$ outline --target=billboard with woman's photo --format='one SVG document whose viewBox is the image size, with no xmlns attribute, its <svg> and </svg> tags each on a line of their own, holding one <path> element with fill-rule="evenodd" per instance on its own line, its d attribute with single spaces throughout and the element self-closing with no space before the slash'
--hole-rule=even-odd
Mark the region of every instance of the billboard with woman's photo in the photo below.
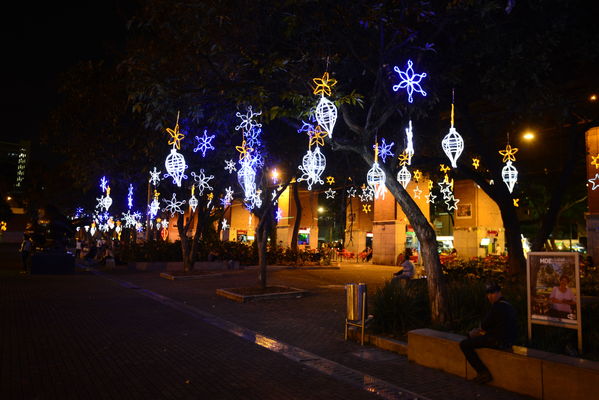
<svg viewBox="0 0 599 400">
<path fill-rule="evenodd" d="M 580 332 L 581 323 L 580 318 L 580 292 L 579 269 L 579 254 L 575 252 L 529 252 L 528 257 L 527 268 L 529 337 L 531 336 L 532 324 L 548 325 L 576 329 Z"/>
</svg>

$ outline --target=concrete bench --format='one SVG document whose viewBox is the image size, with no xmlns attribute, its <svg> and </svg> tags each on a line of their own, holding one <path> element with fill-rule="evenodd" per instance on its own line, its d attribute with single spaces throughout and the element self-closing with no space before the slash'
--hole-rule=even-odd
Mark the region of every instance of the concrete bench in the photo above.
<svg viewBox="0 0 599 400">
<path fill-rule="evenodd" d="M 505 351 L 485 348 L 477 350 L 478 355 L 489 369 L 494 379 L 490 384 L 504 389 L 542 399 L 588 399 L 595 398 L 599 392 L 599 363 L 521 347 L 515 345 L 512 351 Z M 471 380 L 477 374 L 467 362 L 459 346 L 460 342 L 465 336 L 428 329 L 418 329 L 408 332 L 408 359 L 421 365 L 442 370 Z"/>
</svg>

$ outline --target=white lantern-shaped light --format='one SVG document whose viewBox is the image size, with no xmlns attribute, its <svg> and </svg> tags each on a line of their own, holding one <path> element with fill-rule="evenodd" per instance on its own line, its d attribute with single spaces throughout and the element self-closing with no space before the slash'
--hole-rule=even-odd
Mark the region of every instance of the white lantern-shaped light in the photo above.
<svg viewBox="0 0 599 400">
<path fill-rule="evenodd" d="M 386 178 L 384 171 L 379 167 L 378 160 L 378 153 L 379 149 L 378 144 L 375 144 L 375 158 L 373 164 L 371 168 L 367 174 L 367 182 L 369 186 L 372 190 L 374 194 L 375 199 L 378 199 L 380 195 L 384 199 L 386 188 L 385 186 Z"/>
<path fill-rule="evenodd" d="M 332 136 L 333 129 L 337 119 L 337 109 L 333 102 L 322 96 L 316 108 L 315 115 L 316 120 L 319 125 L 328 133 L 329 137 L 333 137 Z"/>
<path fill-rule="evenodd" d="M 443 138 L 442 142 L 442 146 L 443 150 L 451 162 L 452 168 L 458 168 L 456 163 L 464 148 L 464 142 L 461 136 L 454 127 L 451 127 L 448 134 Z"/>
<path fill-rule="evenodd" d="M 173 178 L 173 182 L 179 187 L 181 187 L 181 181 L 183 178 L 187 179 L 187 177 L 184 173 L 187 166 L 183 155 L 177 152 L 177 150 L 173 147 L 170 153 L 167 157 L 165 161 L 165 166 L 167 173 L 165 176 L 169 176 Z"/>
<path fill-rule="evenodd" d="M 517 181 L 518 172 L 516 168 L 512 164 L 512 163 L 509 159 L 506 164 L 502 169 L 502 177 L 504 182 L 507 186 L 510 193 L 512 193 L 514 187 Z"/>
<path fill-rule="evenodd" d="M 398 173 L 397 178 L 397 179 L 400 184 L 406 189 L 412 177 L 410 172 L 404 164 Z"/>
<path fill-rule="evenodd" d="M 256 174 L 254 170 L 251 165 L 251 161 L 249 156 L 241 160 L 241 167 L 238 171 L 238 181 L 241 187 L 243 188 L 245 197 L 246 199 L 250 199 L 254 196 L 255 188 L 255 178 Z"/>
</svg>

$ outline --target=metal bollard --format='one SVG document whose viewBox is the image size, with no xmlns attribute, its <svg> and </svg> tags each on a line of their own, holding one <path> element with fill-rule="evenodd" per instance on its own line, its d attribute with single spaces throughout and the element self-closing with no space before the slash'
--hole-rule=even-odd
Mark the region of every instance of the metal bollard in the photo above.
<svg viewBox="0 0 599 400">
<path fill-rule="evenodd" d="M 345 285 L 346 291 L 347 311 L 345 327 L 345 340 L 347 340 L 348 334 L 348 327 L 352 326 L 361 327 L 361 344 L 364 344 L 365 323 L 367 312 L 366 314 L 367 298 L 367 287 L 365 283 L 359 283 L 357 284 L 349 284 Z"/>
</svg>

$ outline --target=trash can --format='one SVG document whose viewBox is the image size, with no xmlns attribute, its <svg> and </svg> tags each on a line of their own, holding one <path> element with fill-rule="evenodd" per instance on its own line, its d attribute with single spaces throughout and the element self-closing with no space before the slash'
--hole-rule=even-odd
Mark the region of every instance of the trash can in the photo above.
<svg viewBox="0 0 599 400">
<path fill-rule="evenodd" d="M 366 299 L 367 287 L 365 283 L 354 283 L 350 284 L 346 284 L 347 308 L 347 321 L 362 321 L 367 314 L 366 309 Z M 361 313 L 364 312 L 364 315 Z"/>
</svg>

